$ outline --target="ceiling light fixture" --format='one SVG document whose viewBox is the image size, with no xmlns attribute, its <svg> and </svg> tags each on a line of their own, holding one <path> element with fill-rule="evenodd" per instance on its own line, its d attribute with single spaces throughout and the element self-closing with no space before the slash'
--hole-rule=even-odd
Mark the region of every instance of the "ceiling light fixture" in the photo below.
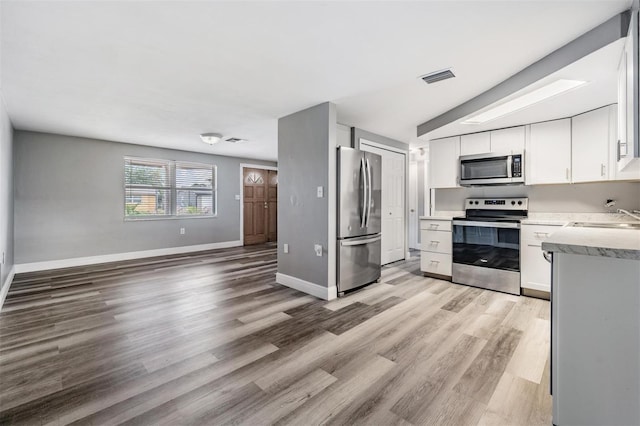
<svg viewBox="0 0 640 426">
<path fill-rule="evenodd" d="M 585 85 L 586 81 L 560 79 L 551 83 L 529 92 L 501 104 L 469 117 L 460 123 L 464 124 L 481 124 L 504 116 L 528 107 L 542 101 Z"/>
<path fill-rule="evenodd" d="M 217 143 L 222 139 L 222 135 L 218 133 L 204 133 L 200 135 L 200 137 L 204 143 L 206 143 L 210 145 L 213 145 Z"/>
</svg>

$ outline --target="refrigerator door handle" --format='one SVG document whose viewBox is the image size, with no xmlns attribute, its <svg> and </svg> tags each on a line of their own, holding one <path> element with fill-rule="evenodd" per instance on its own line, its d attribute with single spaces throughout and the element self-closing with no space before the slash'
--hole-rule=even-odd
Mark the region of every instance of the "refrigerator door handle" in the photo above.
<svg viewBox="0 0 640 426">
<path fill-rule="evenodd" d="M 372 187 L 371 180 L 372 182 L 371 173 L 371 168 L 370 163 L 368 158 L 366 158 L 367 180 L 368 197 L 367 206 L 367 215 L 366 224 L 367 228 L 369 226 L 370 214 L 372 199 Z"/>
<path fill-rule="evenodd" d="M 373 237 L 364 239 L 350 240 L 344 240 L 340 242 L 340 245 L 344 247 L 351 246 L 355 246 L 369 244 L 369 243 L 376 242 L 381 240 L 381 237 L 382 236 L 378 235 Z"/>
<path fill-rule="evenodd" d="M 362 200 L 361 223 L 361 227 L 365 227 L 367 218 L 366 216 L 367 196 L 367 183 L 366 170 L 366 166 L 364 158 L 361 158 L 360 166 L 360 170 L 363 184 L 362 189 Z"/>
</svg>

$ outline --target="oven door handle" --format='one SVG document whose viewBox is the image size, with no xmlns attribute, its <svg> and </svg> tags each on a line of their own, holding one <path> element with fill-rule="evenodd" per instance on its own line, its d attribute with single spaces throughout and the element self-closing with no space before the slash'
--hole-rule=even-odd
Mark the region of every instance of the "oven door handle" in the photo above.
<svg viewBox="0 0 640 426">
<path fill-rule="evenodd" d="M 452 223 L 453 225 L 474 227 L 497 228 L 501 228 L 520 229 L 520 223 L 506 222 L 487 222 L 471 221 L 453 220 Z"/>
</svg>

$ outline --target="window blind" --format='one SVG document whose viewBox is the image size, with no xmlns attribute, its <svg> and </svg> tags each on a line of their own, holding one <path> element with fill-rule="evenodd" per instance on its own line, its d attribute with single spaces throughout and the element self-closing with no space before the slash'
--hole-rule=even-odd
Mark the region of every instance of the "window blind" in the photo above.
<svg viewBox="0 0 640 426">
<path fill-rule="evenodd" d="M 171 197 L 170 170 L 170 162 L 161 160 L 129 158 L 125 158 L 125 217 L 164 216 L 171 215 L 170 201 Z"/>
<path fill-rule="evenodd" d="M 194 163 L 129 157 L 124 157 L 125 193 L 125 218 L 132 219 L 141 219 L 151 217 L 194 216 L 216 216 L 216 166 L 209 164 Z"/>
<path fill-rule="evenodd" d="M 215 190 L 215 166 L 203 164 L 195 163 L 175 162 L 175 169 L 176 207 L 176 215 L 194 215 L 207 216 L 214 215 L 216 211 L 214 192 Z"/>
</svg>

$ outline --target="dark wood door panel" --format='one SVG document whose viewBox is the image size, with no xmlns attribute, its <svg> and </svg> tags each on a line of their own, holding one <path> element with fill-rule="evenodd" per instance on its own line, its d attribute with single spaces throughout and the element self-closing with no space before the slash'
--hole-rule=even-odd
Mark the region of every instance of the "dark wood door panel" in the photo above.
<svg viewBox="0 0 640 426">
<path fill-rule="evenodd" d="M 243 202 L 244 244 L 247 245 L 265 243 L 268 239 L 268 218 L 265 211 L 268 210 L 267 193 L 269 175 L 267 170 L 245 168 L 243 172 Z"/>
<path fill-rule="evenodd" d="M 277 171 L 272 170 L 268 172 L 268 189 L 267 193 L 268 211 L 267 215 L 268 233 L 267 241 L 272 242 L 277 241 L 277 192 L 278 178 Z"/>
</svg>

